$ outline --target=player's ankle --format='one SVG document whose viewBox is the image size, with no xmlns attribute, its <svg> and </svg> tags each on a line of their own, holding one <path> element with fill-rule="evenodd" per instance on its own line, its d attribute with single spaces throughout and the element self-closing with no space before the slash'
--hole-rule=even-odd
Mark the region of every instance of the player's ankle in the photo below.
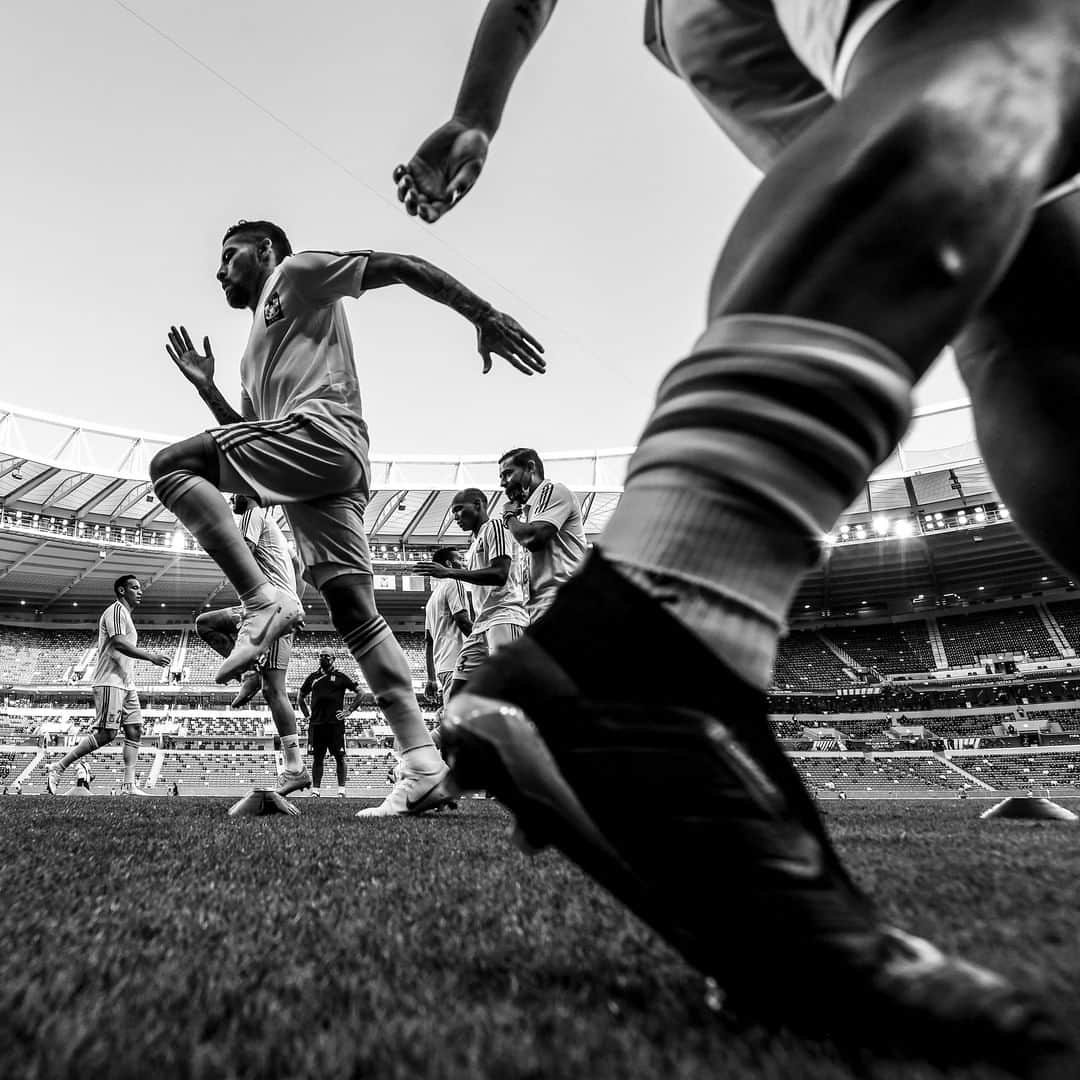
<svg viewBox="0 0 1080 1080">
<path fill-rule="evenodd" d="M 443 766 L 443 760 L 439 752 L 432 743 L 415 747 L 403 751 L 401 756 L 407 770 L 416 773 L 431 773 L 439 771 Z"/>
<path fill-rule="evenodd" d="M 268 606 L 277 600 L 277 591 L 269 582 L 265 582 L 240 596 L 241 603 L 245 610 L 252 610 Z"/>
</svg>

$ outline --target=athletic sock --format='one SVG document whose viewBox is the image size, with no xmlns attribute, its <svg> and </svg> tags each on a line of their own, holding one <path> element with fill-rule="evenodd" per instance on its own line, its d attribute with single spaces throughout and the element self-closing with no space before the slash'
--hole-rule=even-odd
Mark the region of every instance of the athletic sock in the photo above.
<svg viewBox="0 0 1080 1080">
<path fill-rule="evenodd" d="M 257 592 L 259 586 L 267 586 L 267 581 L 235 524 L 231 511 L 216 487 L 204 478 L 181 468 L 165 474 L 154 481 L 154 490 L 161 502 L 185 525 L 201 546 L 219 566 L 234 587 L 241 600 Z M 268 586 L 272 597 L 275 590 Z"/>
<path fill-rule="evenodd" d="M 402 650 L 382 616 L 375 615 L 343 635 L 343 640 L 358 663 L 394 736 L 403 748 L 402 754 L 410 770 L 428 773 L 438 771 L 443 761 L 423 720 L 412 684 L 410 671 Z"/>
<path fill-rule="evenodd" d="M 910 417 L 910 372 L 896 355 L 872 339 L 841 327 L 795 318 L 739 314 L 713 322 L 688 358 L 677 365 L 662 383 L 653 415 L 630 465 L 625 491 L 599 545 L 618 571 L 658 601 L 752 686 L 765 690 L 770 682 L 777 644 L 800 579 L 820 558 L 826 533 L 856 496 L 873 468 L 889 454 Z"/>
<path fill-rule="evenodd" d="M 78 759 L 96 751 L 99 747 L 99 742 L 93 733 L 81 740 L 79 744 L 67 753 L 54 764 L 59 773 L 63 772 Z"/>
<path fill-rule="evenodd" d="M 299 738 L 297 734 L 281 736 L 281 744 L 284 757 L 284 764 L 287 771 L 293 773 L 300 771 L 303 767 L 303 760 L 299 746 Z"/>
<path fill-rule="evenodd" d="M 136 741 L 125 738 L 123 744 L 123 749 L 122 754 L 124 766 L 124 784 L 135 786 L 135 774 L 140 743 Z"/>
</svg>

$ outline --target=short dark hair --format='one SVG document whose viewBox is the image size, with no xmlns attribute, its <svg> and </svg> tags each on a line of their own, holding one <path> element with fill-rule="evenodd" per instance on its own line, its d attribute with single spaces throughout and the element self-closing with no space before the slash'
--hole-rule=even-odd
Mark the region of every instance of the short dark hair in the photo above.
<svg viewBox="0 0 1080 1080">
<path fill-rule="evenodd" d="M 119 597 L 121 589 L 126 589 L 129 581 L 138 581 L 138 575 L 131 573 L 121 575 L 121 576 L 114 580 L 113 587 L 114 595 Z"/>
<path fill-rule="evenodd" d="M 292 247 L 284 231 L 280 226 L 266 220 L 248 221 L 242 219 L 227 229 L 222 240 L 223 245 L 227 240 L 236 236 L 253 239 L 257 241 L 268 238 L 279 262 L 293 253 Z"/>
<path fill-rule="evenodd" d="M 542 481 L 545 477 L 543 461 L 535 449 L 529 448 L 514 448 L 503 453 L 498 460 L 500 464 L 509 458 L 515 467 L 524 467 L 530 459 L 535 463 L 537 473 Z"/>
<path fill-rule="evenodd" d="M 485 492 L 478 488 L 472 487 L 468 487 L 458 493 L 466 502 L 475 502 L 486 509 L 488 503 L 488 498 Z M 454 501 L 457 501 L 456 496 Z"/>
<path fill-rule="evenodd" d="M 444 566 L 449 566 L 451 562 L 452 557 L 458 549 L 450 546 L 445 546 L 439 548 L 434 551 L 430 560 Z"/>
</svg>

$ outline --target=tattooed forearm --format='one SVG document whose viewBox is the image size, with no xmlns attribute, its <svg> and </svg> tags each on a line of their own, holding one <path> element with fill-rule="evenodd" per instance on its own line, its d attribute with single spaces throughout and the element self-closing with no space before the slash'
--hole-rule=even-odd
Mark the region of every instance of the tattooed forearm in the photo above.
<svg viewBox="0 0 1080 1080">
<path fill-rule="evenodd" d="M 400 261 L 397 271 L 397 277 L 400 282 L 409 286 L 417 292 L 453 309 L 471 322 L 475 323 L 493 310 L 490 304 L 478 296 L 451 275 L 423 259 L 413 256 L 396 256 Z"/>
<path fill-rule="evenodd" d="M 519 38 L 527 48 L 531 48 L 547 20 L 553 6 L 552 0 L 519 0 L 514 6 L 514 11 L 518 18 L 516 32 Z"/>
<path fill-rule="evenodd" d="M 555 7 L 556 0 L 490 0 L 477 32 L 454 110 L 456 117 L 491 134 L 497 130 L 510 89 L 522 64 L 543 32 Z"/>
<path fill-rule="evenodd" d="M 225 425 L 243 422 L 243 417 L 228 402 L 213 382 L 204 390 L 200 390 L 200 396 L 207 405 L 220 424 Z"/>
</svg>

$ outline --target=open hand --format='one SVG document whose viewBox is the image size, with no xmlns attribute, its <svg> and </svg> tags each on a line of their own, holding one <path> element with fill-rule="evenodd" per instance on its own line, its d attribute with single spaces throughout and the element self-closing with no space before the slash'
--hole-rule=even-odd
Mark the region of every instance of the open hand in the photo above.
<svg viewBox="0 0 1080 1080">
<path fill-rule="evenodd" d="M 433 562 L 422 562 L 414 563 L 411 569 L 413 573 L 428 577 L 439 578 L 447 578 L 451 576 L 449 569 L 441 564 Z"/>
<path fill-rule="evenodd" d="M 546 373 L 546 361 L 542 358 L 543 346 L 515 320 L 507 314 L 492 309 L 489 313 L 479 318 L 476 322 L 478 349 L 484 361 L 483 373 L 487 374 L 492 368 L 492 354 L 502 357 L 518 370 L 530 376 L 534 373 Z"/>
<path fill-rule="evenodd" d="M 184 376 L 195 386 L 201 388 L 212 384 L 215 368 L 215 361 L 208 336 L 204 338 L 203 347 L 206 355 L 201 355 L 196 351 L 186 328 L 182 326 L 178 329 L 173 325 L 168 336 L 169 342 L 166 346 L 166 350 L 172 360 Z"/>
<path fill-rule="evenodd" d="M 419 217 L 427 223 L 434 223 L 456 205 L 471 189 L 479 177 L 485 162 L 490 142 L 488 135 L 480 129 L 467 126 L 464 122 L 452 118 L 426 138 L 406 165 L 397 165 L 393 174 L 398 196 L 408 214 Z"/>
</svg>

